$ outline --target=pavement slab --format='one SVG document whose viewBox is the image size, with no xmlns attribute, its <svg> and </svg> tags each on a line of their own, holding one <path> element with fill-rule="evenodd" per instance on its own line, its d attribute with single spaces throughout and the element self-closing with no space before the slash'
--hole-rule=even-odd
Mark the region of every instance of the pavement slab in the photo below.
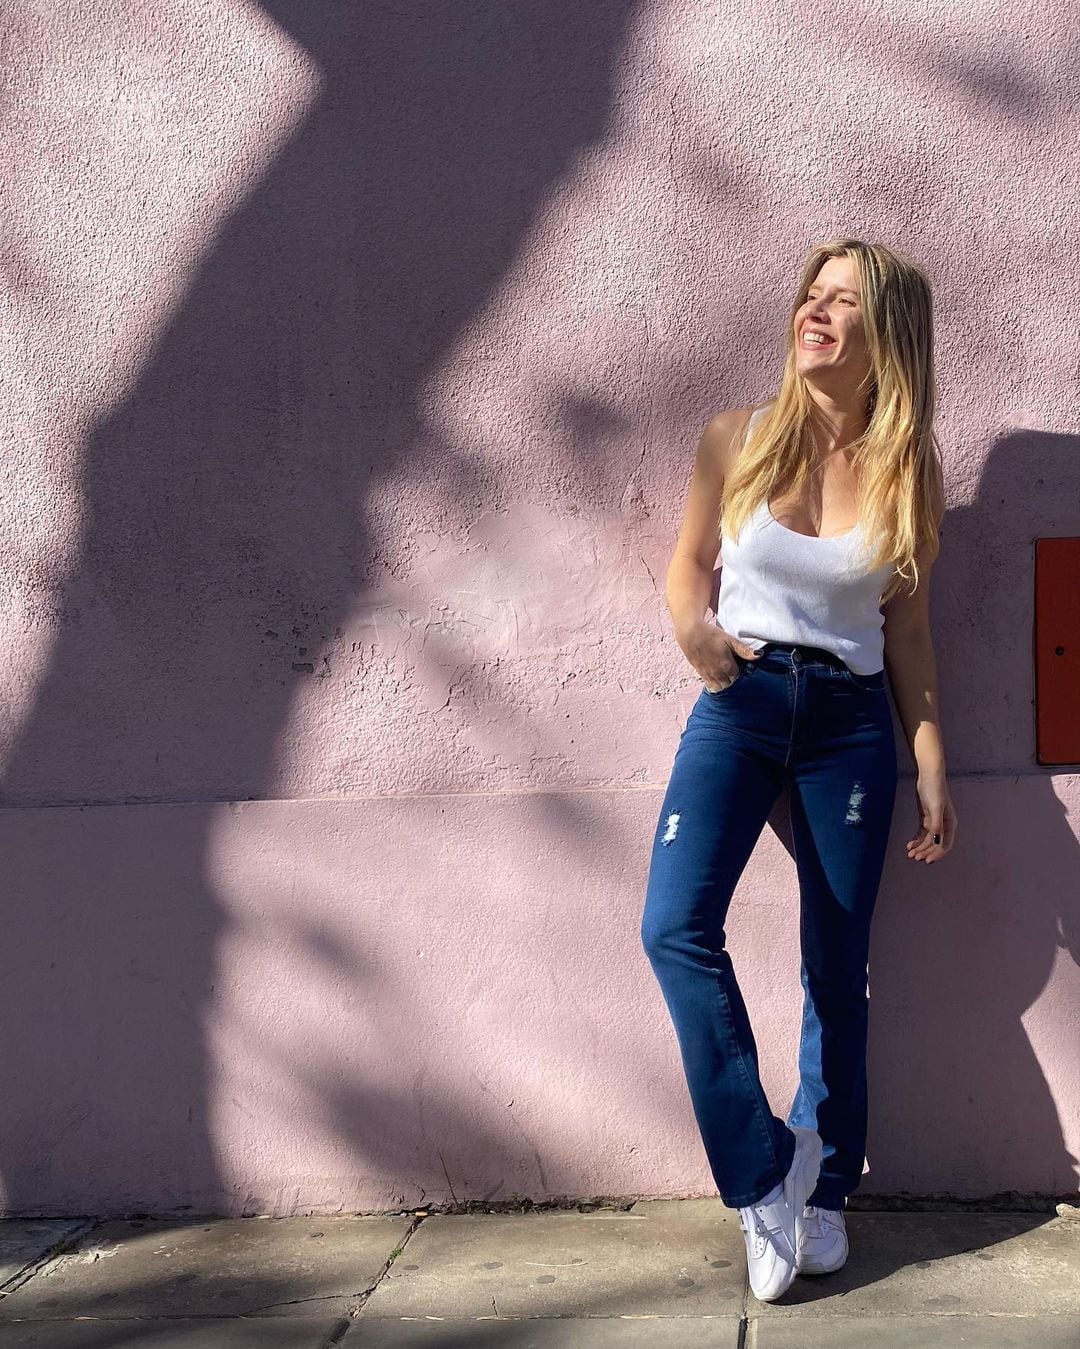
<svg viewBox="0 0 1080 1349">
<path fill-rule="evenodd" d="M 182 1220 L 109 1220 L 96 1226 L 67 1251 L 45 1265 L 34 1277 L 0 1300 L 0 1321 L 59 1319 L 76 1316 L 112 1319 L 242 1315 L 260 1317 L 324 1314 L 330 1319 L 346 1313 L 379 1278 L 412 1221 L 409 1216 L 373 1216 L 369 1217 Z"/>
<path fill-rule="evenodd" d="M 79 1219 L 9 1219 L 0 1221 L 0 1294 L 29 1273 L 46 1258 L 54 1246 L 69 1239 L 82 1228 L 90 1227 L 93 1220 Z"/>
<path fill-rule="evenodd" d="M 1080 1319 L 1080 1227 L 1075 1220 L 1034 1213 L 879 1213 L 858 1211 L 846 1214 L 850 1245 L 848 1263 L 834 1274 L 798 1277 L 787 1294 L 775 1303 L 763 1304 L 750 1296 L 748 1310 L 755 1317 L 813 1316 L 1008 1315 L 1071 1315 Z"/>
<path fill-rule="evenodd" d="M 874 1349 L 1076 1349 L 1080 1342 L 1080 1322 L 1074 1316 L 994 1316 L 899 1316 L 875 1320 L 872 1324 L 862 1317 L 832 1317 L 814 1322 L 794 1319 L 751 1320 L 744 1349 L 866 1349 L 871 1343 Z"/>
<path fill-rule="evenodd" d="M 399 1321 L 359 1319 L 341 1343 L 341 1349 L 413 1349 L 527 1349 L 740 1349 L 740 1318 L 729 1316 L 712 1318 L 621 1318 L 617 1317 L 522 1319 Z"/>
<path fill-rule="evenodd" d="M 741 1315 L 746 1277 L 743 1237 L 735 1214 L 713 1199 L 636 1203 L 630 1211 L 546 1211 L 507 1215 L 432 1215 L 424 1220 L 366 1303 L 361 1318 L 423 1316 L 435 1312 L 450 1319 L 482 1317 L 707 1316 Z"/>
<path fill-rule="evenodd" d="M 1080 1224 L 1075 1213 L 848 1211 L 852 1253 L 845 1268 L 833 1275 L 799 1278 L 780 1302 L 761 1304 L 748 1292 L 743 1239 L 735 1214 L 716 1198 L 637 1202 L 630 1207 L 492 1214 L 357 1217 L 269 1219 L 0 1221 L 0 1255 L 6 1252 L 7 1289 L 0 1287 L 0 1349 L 357 1349 L 475 1349 L 868 1349 L 1080 1349 Z"/>
<path fill-rule="evenodd" d="M 331 1317 L 310 1318 L 306 1317 L 235 1319 L 206 1317 L 150 1320 L 110 1320 L 16 1323 L 0 1324 L 0 1349 L 323 1349 L 333 1333 L 336 1321 Z"/>
</svg>

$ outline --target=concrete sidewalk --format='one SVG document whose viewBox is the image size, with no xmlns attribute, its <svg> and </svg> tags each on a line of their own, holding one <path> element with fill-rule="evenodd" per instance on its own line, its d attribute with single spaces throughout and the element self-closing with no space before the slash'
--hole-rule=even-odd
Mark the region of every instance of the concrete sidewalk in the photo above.
<svg viewBox="0 0 1080 1349">
<path fill-rule="evenodd" d="M 743 1240 L 735 1215 L 715 1198 L 503 1213 L 429 1214 L 422 1210 L 378 1217 L 172 1220 L 0 1220 L 0 1349 L 322 1349 L 332 1345 L 523 1349 L 675 1349 L 954 1349 L 1004 1348 L 1080 1349 L 1080 1210 L 1064 1205 L 1042 1212 L 885 1212 L 861 1207 L 848 1212 L 852 1256 L 843 1271 L 817 1278 L 800 1277 L 781 1302 L 763 1306 L 748 1293 Z"/>
</svg>

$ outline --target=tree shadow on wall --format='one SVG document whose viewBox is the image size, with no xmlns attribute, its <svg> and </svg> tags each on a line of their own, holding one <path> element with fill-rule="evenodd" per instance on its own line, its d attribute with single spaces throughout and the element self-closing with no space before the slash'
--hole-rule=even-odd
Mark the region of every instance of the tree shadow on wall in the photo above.
<svg viewBox="0 0 1080 1349">
<path fill-rule="evenodd" d="M 444 496 L 470 500 L 482 489 L 472 460 L 434 438 L 419 409 L 419 387 L 502 280 L 545 195 L 608 126 L 612 66 L 639 6 L 630 0 L 590 6 L 506 4 L 379 6 L 266 0 L 268 14 L 311 53 L 325 80 L 317 103 L 246 201 L 224 224 L 132 390 L 95 429 L 83 454 L 84 524 L 55 643 L 4 770 L 4 803 L 74 809 L 6 813 L 17 899 L 5 943 L 3 1078 L 8 1086 L 1 1158 L 9 1212 L 228 1212 L 286 1210 L 305 1201 L 304 1193 L 241 1194 L 221 1168 L 208 1033 L 221 1031 L 219 947 L 231 928 L 207 853 L 220 803 L 271 796 L 280 780 L 278 752 L 296 698 L 318 674 L 310 652 L 335 641 L 398 518 L 398 483 L 438 471 Z M 388 1095 L 354 1080 L 314 1108 L 335 1125 L 355 1168 L 391 1193 L 418 1153 L 407 1083 Z M 438 1132 L 468 1134 L 477 1152 L 518 1151 L 517 1137 L 477 1139 L 477 1114 L 442 1100 Z M 331 669 L 320 695 L 346 702 Z M 395 1063 L 395 1044 L 384 1043 L 379 1061 Z"/>
</svg>

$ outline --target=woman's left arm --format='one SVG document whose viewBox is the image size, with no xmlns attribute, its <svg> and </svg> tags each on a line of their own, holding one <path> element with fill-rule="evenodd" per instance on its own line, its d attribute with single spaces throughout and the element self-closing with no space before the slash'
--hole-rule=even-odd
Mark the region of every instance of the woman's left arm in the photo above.
<svg viewBox="0 0 1080 1349">
<path fill-rule="evenodd" d="M 918 822 L 914 836 L 907 840 L 908 857 L 913 860 L 938 861 L 951 849 L 956 834 L 956 815 L 948 791 L 943 740 L 939 717 L 936 661 L 929 621 L 929 582 L 931 563 L 919 555 L 919 584 L 913 595 L 901 590 L 884 607 L 884 661 L 894 701 L 917 766 L 916 787 Z"/>
</svg>

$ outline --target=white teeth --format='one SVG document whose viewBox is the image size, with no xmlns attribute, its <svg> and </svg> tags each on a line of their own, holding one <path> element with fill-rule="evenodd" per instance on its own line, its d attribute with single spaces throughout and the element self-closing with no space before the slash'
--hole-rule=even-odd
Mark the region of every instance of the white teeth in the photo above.
<svg viewBox="0 0 1080 1349">
<path fill-rule="evenodd" d="M 814 344 L 821 345 L 831 344 L 832 339 L 827 338 L 823 335 L 811 332 L 804 334 L 803 338 L 804 342 L 810 342 Z"/>
</svg>

